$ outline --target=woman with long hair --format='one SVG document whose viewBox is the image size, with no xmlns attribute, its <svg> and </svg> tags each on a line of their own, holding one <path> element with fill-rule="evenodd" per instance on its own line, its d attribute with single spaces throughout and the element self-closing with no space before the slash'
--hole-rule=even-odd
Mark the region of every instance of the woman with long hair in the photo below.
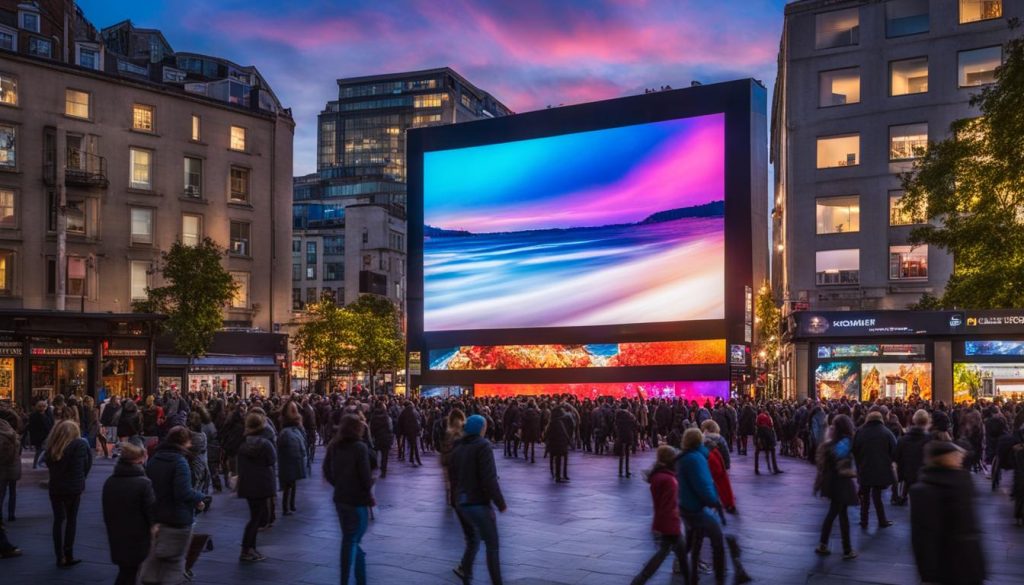
<svg viewBox="0 0 1024 585">
<path fill-rule="evenodd" d="M 278 467 L 278 476 L 282 491 L 282 514 L 287 515 L 296 512 L 295 498 L 298 481 L 308 476 L 308 450 L 306 440 L 306 436 L 296 402 L 288 401 L 282 409 L 280 420 L 283 427 L 277 439 Z"/>
<path fill-rule="evenodd" d="M 858 555 L 851 546 L 848 506 L 858 503 L 857 487 L 854 480 L 856 473 L 853 467 L 852 446 L 854 427 L 852 420 L 847 415 L 837 415 L 833 421 L 827 441 L 819 447 L 816 455 L 817 469 L 814 492 L 830 500 L 830 507 L 822 525 L 820 542 L 815 552 L 821 555 L 827 555 L 831 552 L 828 545 L 833 524 L 837 516 L 839 520 L 844 559 L 853 559 Z"/>
<path fill-rule="evenodd" d="M 239 448 L 237 456 L 238 477 L 237 486 L 237 496 L 247 500 L 250 513 L 250 518 L 244 530 L 240 560 L 244 562 L 256 562 L 264 560 L 264 556 L 255 549 L 257 530 L 267 524 L 271 506 L 271 500 L 276 492 L 276 484 L 274 476 L 274 468 L 277 456 L 273 442 L 262 436 L 267 422 L 263 414 L 250 411 L 245 420 L 245 440 Z"/>
<path fill-rule="evenodd" d="M 361 440 L 364 434 L 365 424 L 359 417 L 350 414 L 342 417 L 336 434 L 328 447 L 323 464 L 323 476 L 334 488 L 333 498 L 342 532 L 341 569 L 341 585 L 347 585 L 354 574 L 356 585 L 366 585 L 365 554 L 359 545 L 367 529 L 369 508 L 375 505 L 371 490 L 373 485 L 369 450 L 365 442 Z"/>
<path fill-rule="evenodd" d="M 86 441 L 82 438 L 79 426 L 73 420 L 61 420 L 54 428 L 50 435 L 46 452 L 45 459 L 49 474 L 49 495 L 54 516 L 53 527 L 53 543 L 58 567 L 64 568 L 73 566 L 81 562 L 73 554 L 78 512 L 81 496 L 85 488 L 85 480 L 92 463 L 92 454 Z"/>
</svg>

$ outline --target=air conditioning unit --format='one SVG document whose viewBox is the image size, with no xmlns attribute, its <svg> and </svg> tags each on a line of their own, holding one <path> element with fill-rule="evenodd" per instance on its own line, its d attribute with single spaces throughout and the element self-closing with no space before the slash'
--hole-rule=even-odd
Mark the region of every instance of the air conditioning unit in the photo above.
<svg viewBox="0 0 1024 585">
<path fill-rule="evenodd" d="M 190 197 L 197 198 L 201 196 L 201 192 L 199 187 L 194 185 L 187 185 L 184 190 L 185 196 Z"/>
</svg>

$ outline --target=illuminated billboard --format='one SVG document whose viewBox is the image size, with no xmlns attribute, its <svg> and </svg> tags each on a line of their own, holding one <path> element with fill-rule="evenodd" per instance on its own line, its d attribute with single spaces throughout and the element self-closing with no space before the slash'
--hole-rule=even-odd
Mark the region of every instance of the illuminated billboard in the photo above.
<svg viewBox="0 0 1024 585">
<path fill-rule="evenodd" d="M 464 346 L 429 350 L 430 368 L 436 370 L 487 370 L 565 368 L 586 368 L 719 364 L 725 363 L 725 339 L 713 340 L 600 344 L 571 344 L 484 346 Z"/>
</svg>

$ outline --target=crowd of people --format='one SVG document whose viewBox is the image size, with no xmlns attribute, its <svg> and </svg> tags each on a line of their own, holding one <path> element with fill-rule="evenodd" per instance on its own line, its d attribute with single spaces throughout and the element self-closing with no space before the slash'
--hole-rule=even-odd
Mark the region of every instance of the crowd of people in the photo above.
<svg viewBox="0 0 1024 585">
<path fill-rule="evenodd" d="M 849 506 L 860 506 L 860 526 L 867 528 L 873 507 L 879 529 L 891 526 L 885 505 L 910 505 L 913 548 L 923 582 L 982 583 L 985 558 L 974 508 L 972 472 L 989 474 L 994 490 L 1012 472 L 1012 522 L 1024 525 L 1024 405 L 1011 402 L 949 405 L 917 400 L 689 401 L 666 398 L 579 398 L 574 396 L 409 398 L 372 395 L 360 390 L 326 396 L 300 394 L 250 399 L 210 392 L 183 394 L 174 391 L 134 398 L 113 398 L 98 405 L 90 398 L 58 397 L 35 404 L 29 412 L 0 406 L 0 513 L 6 502 L 7 523 L 0 522 L 0 557 L 22 554 L 8 539 L 9 523 L 14 521 L 22 451 L 32 448 L 32 467 L 46 466 L 53 517 L 53 550 L 57 567 L 72 568 L 80 562 L 74 552 L 78 511 L 94 457 L 117 457 L 104 486 L 102 504 L 118 584 L 175 583 L 190 577 L 199 555 L 213 545 L 200 520 L 220 492 L 230 492 L 247 502 L 250 517 L 241 536 L 240 563 L 264 561 L 257 547 L 258 535 L 304 504 L 298 487 L 312 472 L 318 445 L 324 446 L 322 477 L 333 486 L 333 499 L 341 531 L 341 583 L 366 584 L 366 560 L 361 544 L 372 514 L 375 478 L 386 478 L 390 458 L 420 467 L 424 453 L 435 453 L 445 472 L 447 500 L 464 531 L 466 552 L 454 572 L 464 583 L 471 583 L 476 553 L 483 542 L 491 583 L 502 583 L 496 513 L 506 511 L 492 445 L 499 446 L 505 458 L 528 466 L 547 458 L 551 482 L 569 483 L 569 458 L 586 453 L 617 458 L 618 478 L 632 478 L 631 456 L 640 451 L 655 450 L 655 466 L 641 472 L 650 487 L 658 549 L 632 583 L 646 583 L 672 551 L 689 584 L 708 572 L 724 584 L 728 551 L 736 582 L 747 582 L 737 535 L 728 533 L 727 515 L 739 511 L 728 474 L 754 445 L 753 470 L 779 474 L 778 457 L 806 460 L 818 466 L 814 491 L 829 502 L 816 552 L 827 556 L 833 525 L 838 520 L 844 559 L 856 558 L 850 537 Z M 710 542 L 711 564 L 700 561 L 703 540 Z"/>
</svg>

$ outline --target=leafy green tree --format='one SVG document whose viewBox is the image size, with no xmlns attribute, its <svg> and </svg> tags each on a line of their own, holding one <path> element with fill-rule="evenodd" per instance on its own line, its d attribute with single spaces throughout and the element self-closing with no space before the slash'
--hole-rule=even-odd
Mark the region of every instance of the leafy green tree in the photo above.
<svg viewBox="0 0 1024 585">
<path fill-rule="evenodd" d="M 135 312 L 165 313 L 169 318 L 163 323 L 166 330 L 173 335 L 176 350 L 189 358 L 190 366 L 192 360 L 205 354 L 212 343 L 214 334 L 223 327 L 223 310 L 232 299 L 237 287 L 229 272 L 222 267 L 221 262 L 225 252 L 210 239 L 206 238 L 196 246 L 187 246 L 177 241 L 169 250 L 162 253 L 160 263 L 156 269 L 165 283 L 163 287 L 147 288 L 147 299 L 133 302 L 132 307 Z"/>
<path fill-rule="evenodd" d="M 1021 138 L 1024 134 L 1024 39 L 1015 39 L 1004 48 L 1005 62 L 996 72 L 996 82 L 973 97 L 970 104 L 980 109 L 980 117 L 954 122 L 949 138 L 929 146 L 912 171 L 902 176 L 906 195 L 902 200 L 902 211 L 914 217 L 927 217 L 930 223 L 912 229 L 910 240 L 915 245 L 928 244 L 948 251 L 954 258 L 954 270 L 940 299 L 923 298 L 920 308 L 953 307 L 971 309 L 1024 307 L 1024 142 Z"/>
<path fill-rule="evenodd" d="M 320 385 L 333 379 L 338 369 L 346 364 L 347 354 L 345 350 L 346 336 L 351 318 L 351 314 L 328 297 L 324 297 L 320 301 L 307 306 L 307 320 L 302 324 L 292 339 L 297 351 L 307 363 L 311 370 L 315 368 L 318 372 Z"/>
<path fill-rule="evenodd" d="M 756 343 L 754 347 L 754 357 L 760 361 L 766 373 L 776 373 L 780 355 L 781 311 L 775 299 L 769 284 L 765 281 L 760 288 L 755 299 L 755 320 L 757 327 Z M 778 381 L 775 376 L 765 376 L 769 384 L 768 391 L 769 395 L 774 395 Z"/>
<path fill-rule="evenodd" d="M 404 366 L 405 354 L 405 345 L 400 325 L 399 311 L 390 300 L 372 295 L 362 295 L 354 302 L 345 307 L 350 316 L 346 327 L 344 349 L 347 362 L 354 371 L 363 371 L 371 376 L 371 391 L 374 387 L 376 378 L 379 373 L 399 369 Z"/>
</svg>

